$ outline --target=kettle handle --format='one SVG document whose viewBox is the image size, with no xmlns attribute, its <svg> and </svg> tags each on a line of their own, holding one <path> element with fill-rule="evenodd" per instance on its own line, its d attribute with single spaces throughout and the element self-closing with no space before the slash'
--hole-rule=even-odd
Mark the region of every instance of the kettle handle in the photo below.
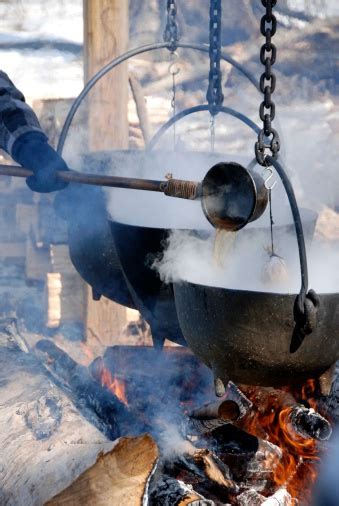
<svg viewBox="0 0 339 506">
<path fill-rule="evenodd" d="M 308 290 L 308 269 L 306 249 L 303 228 L 299 210 L 293 187 L 287 174 L 282 166 L 276 159 L 269 155 L 265 157 L 268 165 L 272 165 L 277 172 L 282 182 L 288 198 L 293 218 L 296 234 L 298 246 L 301 277 L 301 286 L 300 291 L 296 298 L 293 312 L 297 330 L 304 336 L 310 334 L 315 328 L 317 323 L 316 314 L 321 300 L 314 290 Z"/>
</svg>

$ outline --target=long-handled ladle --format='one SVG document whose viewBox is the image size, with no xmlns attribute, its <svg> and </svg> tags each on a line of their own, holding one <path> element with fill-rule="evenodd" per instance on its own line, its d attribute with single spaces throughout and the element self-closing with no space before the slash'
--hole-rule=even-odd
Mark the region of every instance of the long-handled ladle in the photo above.
<svg viewBox="0 0 339 506">
<path fill-rule="evenodd" d="M 261 176 L 248 170 L 236 163 L 226 163 L 222 162 L 215 165 L 208 171 L 202 182 L 189 181 L 177 179 L 171 177 L 164 181 L 114 176 L 81 173 L 73 170 L 57 172 L 57 179 L 70 183 L 149 191 L 161 192 L 168 196 L 192 200 L 200 199 L 205 216 L 214 227 L 234 231 L 241 229 L 249 222 L 255 220 L 261 216 L 266 208 L 268 200 L 268 191 Z M 0 165 L 0 175 L 26 178 L 33 175 L 32 171 L 19 166 L 9 165 Z"/>
</svg>

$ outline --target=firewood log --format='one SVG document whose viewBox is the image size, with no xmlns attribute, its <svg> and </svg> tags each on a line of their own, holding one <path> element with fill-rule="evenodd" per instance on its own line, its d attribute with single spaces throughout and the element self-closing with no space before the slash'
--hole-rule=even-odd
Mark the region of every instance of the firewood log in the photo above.
<svg viewBox="0 0 339 506">
<path fill-rule="evenodd" d="M 67 487 L 87 468 L 95 462 L 99 453 L 109 451 L 115 444 L 108 440 L 94 425 L 96 417 L 93 413 L 91 424 L 78 412 L 75 406 L 59 387 L 54 384 L 34 356 L 28 352 L 28 348 L 19 334 L 14 320 L 0 320 L 0 448 L 0 505 L 5 506 L 41 506 L 53 496 Z"/>
<path fill-rule="evenodd" d="M 143 498 L 148 486 L 148 480 L 158 457 L 157 445 L 150 435 L 146 434 L 138 437 L 120 439 L 111 451 L 104 455 L 100 455 L 94 465 L 81 474 L 68 488 L 47 502 L 45 506 L 82 506 L 86 505 L 97 506 L 140 506 L 143 502 Z"/>
</svg>

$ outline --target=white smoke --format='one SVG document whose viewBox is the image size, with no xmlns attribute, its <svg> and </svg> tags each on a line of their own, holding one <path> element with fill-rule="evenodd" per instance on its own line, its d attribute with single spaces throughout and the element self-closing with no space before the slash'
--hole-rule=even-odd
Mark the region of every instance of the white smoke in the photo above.
<svg viewBox="0 0 339 506">
<path fill-rule="evenodd" d="M 261 232 L 255 236 L 247 236 L 245 230 L 238 233 L 232 250 L 226 253 L 223 264 L 216 262 L 213 255 L 215 234 L 211 233 L 206 238 L 188 231 L 172 231 L 162 255 L 154 261 L 153 266 L 159 273 L 162 280 L 166 282 L 173 282 L 186 281 L 204 285 L 232 289 L 281 293 L 298 293 L 300 288 L 300 271 L 296 239 L 293 235 L 293 231 L 276 233 L 278 245 L 280 242 L 284 247 L 277 247 L 277 253 L 283 257 L 286 263 L 287 275 L 286 279 L 267 281 L 263 273 L 269 261 L 268 251 L 270 246 L 269 237 Z M 308 249 L 309 285 L 319 293 L 337 292 L 339 285 L 339 249 L 328 243 L 314 241 Z"/>
</svg>

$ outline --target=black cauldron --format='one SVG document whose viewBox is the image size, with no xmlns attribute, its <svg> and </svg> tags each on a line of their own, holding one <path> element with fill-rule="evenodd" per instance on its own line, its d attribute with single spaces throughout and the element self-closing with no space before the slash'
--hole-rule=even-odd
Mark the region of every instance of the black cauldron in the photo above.
<svg viewBox="0 0 339 506">
<path fill-rule="evenodd" d="M 294 328 L 293 307 L 296 295 L 257 292 L 210 287 L 184 282 L 174 285 L 174 289 L 177 312 L 181 328 L 188 344 L 196 355 L 213 370 L 215 378 L 220 378 L 226 386 L 229 379 L 238 383 L 253 385 L 275 386 L 301 382 L 311 378 L 317 378 L 327 371 L 339 357 L 339 294 L 320 294 L 320 305 L 317 316 L 317 327 L 311 334 L 306 336 L 296 352 L 291 352 L 292 337 Z"/>
<path fill-rule="evenodd" d="M 222 288 L 202 285 L 189 282 L 174 283 L 175 301 L 179 323 L 188 344 L 196 355 L 213 370 L 214 376 L 226 385 L 229 380 L 239 383 L 252 385 L 279 386 L 302 382 L 310 378 L 318 378 L 328 371 L 339 357 L 339 293 L 320 294 L 320 303 L 317 314 L 317 325 L 311 334 L 305 336 L 300 345 L 296 347 L 293 342 L 295 325 L 293 310 L 296 294 L 286 294 Z M 312 238 L 315 223 L 316 213 L 302 211 L 306 244 Z M 292 225 L 277 230 L 276 237 L 284 229 L 293 231 Z M 258 234 L 258 231 L 247 229 L 242 234 Z"/>
<path fill-rule="evenodd" d="M 94 296 L 98 298 L 103 295 L 121 304 L 138 309 L 150 325 L 154 342 L 161 346 L 166 338 L 182 345 L 186 344 L 178 322 L 174 300 L 173 286 L 162 283 L 157 273 L 150 266 L 152 256 L 157 255 L 162 249 L 162 243 L 172 228 L 207 228 L 212 232 L 213 228 L 207 221 L 202 211 L 200 203 L 175 199 L 159 194 L 134 190 L 114 189 L 106 190 L 105 194 L 100 190 L 89 188 L 87 197 L 85 189 L 79 188 L 80 198 L 69 218 L 69 245 L 72 262 L 80 274 L 93 288 Z M 123 152 L 100 152 L 86 155 L 83 161 L 86 172 L 94 172 L 98 174 L 119 175 L 149 179 L 163 179 L 167 172 L 172 172 L 174 176 L 198 181 L 202 179 L 209 168 L 225 157 L 215 154 L 193 153 L 121 151 Z M 72 197 L 73 204 L 78 200 Z"/>
</svg>

